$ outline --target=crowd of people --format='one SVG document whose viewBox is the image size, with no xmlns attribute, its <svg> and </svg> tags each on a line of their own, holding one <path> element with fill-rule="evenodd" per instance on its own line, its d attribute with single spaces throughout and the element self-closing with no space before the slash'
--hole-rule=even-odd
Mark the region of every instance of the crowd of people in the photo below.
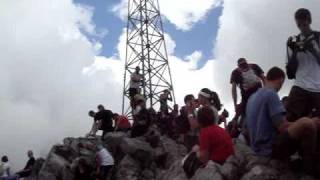
<svg viewBox="0 0 320 180">
<path fill-rule="evenodd" d="M 232 138 L 237 138 L 250 146 L 256 155 L 280 160 L 290 163 L 290 155 L 297 154 L 300 158 L 301 169 L 313 175 L 318 175 L 315 166 L 319 145 L 317 137 L 317 131 L 320 125 L 320 33 L 311 30 L 311 13 L 306 9 L 299 9 L 295 14 L 295 20 L 301 33 L 293 38 L 289 38 L 287 43 L 288 49 L 288 61 L 286 65 L 286 72 L 278 67 L 271 68 L 265 76 L 264 70 L 259 65 L 248 62 L 246 58 L 239 58 L 237 62 L 238 67 L 231 72 L 231 96 L 233 100 L 235 115 L 227 124 L 229 113 L 223 108 L 217 93 L 207 88 L 201 89 L 196 97 L 192 94 L 185 95 L 184 104 L 179 110 L 179 105 L 175 104 L 171 109 L 167 102 L 173 100 L 169 89 L 165 89 L 159 97 L 160 109 L 146 108 L 146 98 L 140 93 L 144 81 L 138 66 L 132 74 L 129 91 L 130 103 L 132 110 L 133 126 L 124 115 L 113 114 L 110 110 L 105 110 L 102 105 L 98 105 L 98 112 L 89 111 L 89 115 L 95 119 L 90 135 L 94 135 L 99 128 L 103 131 L 102 138 L 107 132 L 116 131 L 130 132 L 132 138 L 145 135 L 151 126 L 157 126 L 160 130 L 161 134 L 166 135 L 180 143 L 184 144 L 190 152 L 184 159 L 182 165 L 188 177 L 192 177 L 196 170 L 211 160 L 219 164 L 223 164 L 229 156 L 234 154 Z M 280 100 L 278 93 L 286 78 L 286 74 L 289 79 L 295 79 L 295 83 L 291 90 L 289 95 L 284 97 Z M 237 92 L 239 87 L 241 98 L 240 104 Z"/>
<path fill-rule="evenodd" d="M 301 167 L 305 172 L 318 176 L 315 165 L 319 150 L 318 130 L 320 125 L 320 33 L 311 29 L 312 18 L 309 10 L 301 8 L 295 12 L 295 21 L 301 33 L 288 39 L 287 46 L 288 61 L 286 65 L 286 72 L 278 67 L 273 67 L 267 71 L 266 75 L 261 67 L 256 64 L 250 63 L 244 58 L 239 58 L 237 62 L 237 68 L 231 72 L 231 96 L 233 100 L 235 115 L 227 124 L 229 113 L 223 108 L 217 93 L 207 88 L 201 89 L 196 97 L 191 94 L 185 95 L 184 104 L 181 108 L 176 104 L 171 108 L 167 103 L 173 99 L 170 93 L 170 89 L 165 89 L 160 96 L 160 107 L 158 111 L 146 107 L 146 100 L 140 89 L 143 84 L 143 76 L 139 73 L 141 68 L 137 67 L 131 77 L 130 87 L 128 92 L 131 100 L 132 114 L 133 121 L 132 126 L 127 116 L 118 114 L 106 109 L 103 105 L 98 105 L 97 111 L 89 110 L 89 116 L 93 118 L 93 125 L 86 137 L 96 137 L 97 130 L 102 130 L 102 139 L 107 133 L 117 131 L 128 132 L 132 138 L 145 135 L 151 126 L 157 126 L 160 130 L 161 134 L 166 135 L 180 143 L 184 144 L 190 152 L 183 161 L 183 168 L 188 176 L 192 177 L 196 170 L 211 160 L 219 164 L 223 164 L 229 156 L 234 154 L 232 138 L 237 138 L 249 145 L 256 155 L 281 160 L 289 163 L 291 155 L 296 154 L 300 157 Z M 114 160 L 108 150 L 101 145 L 97 145 L 97 169 L 98 179 L 104 179 L 114 164 Z M 291 89 L 290 94 L 280 99 L 278 93 L 285 81 L 286 76 L 290 79 L 295 79 L 294 85 Z M 77 171 L 76 180 L 89 179 L 86 173 L 91 171 L 85 160 L 81 159 Z M 6 180 L 12 178 L 8 162 L 8 158 L 3 156 L 0 172 L 1 178 Z M 34 160 L 31 152 L 29 157 L 33 159 L 24 170 L 17 173 L 13 178 L 22 177 L 29 174 Z M 237 92 L 237 88 L 240 88 L 241 99 L 240 104 Z"/>
</svg>

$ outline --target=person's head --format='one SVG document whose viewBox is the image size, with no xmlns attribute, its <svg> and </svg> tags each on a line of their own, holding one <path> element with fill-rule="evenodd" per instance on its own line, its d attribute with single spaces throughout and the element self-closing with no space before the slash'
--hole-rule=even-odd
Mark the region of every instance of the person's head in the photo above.
<svg viewBox="0 0 320 180">
<path fill-rule="evenodd" d="M 94 117 L 96 113 L 92 110 L 91 109 L 88 113 L 88 114 L 90 117 Z"/>
<path fill-rule="evenodd" d="M 162 92 L 167 95 L 171 93 L 170 92 L 168 89 L 166 89 Z"/>
<path fill-rule="evenodd" d="M 249 65 L 248 64 L 246 59 L 244 58 L 239 58 L 237 62 L 237 64 L 240 69 L 244 69 L 244 70 L 248 68 Z"/>
<path fill-rule="evenodd" d="M 31 150 L 30 149 L 27 153 L 27 154 L 29 158 L 33 157 L 33 151 Z"/>
<path fill-rule="evenodd" d="M 140 71 L 140 67 L 138 66 L 136 66 L 135 71 L 137 73 L 141 72 Z"/>
<path fill-rule="evenodd" d="M 119 115 L 120 114 L 114 113 L 112 117 L 113 119 L 117 119 Z"/>
<path fill-rule="evenodd" d="M 103 105 L 99 104 L 97 107 L 99 111 L 103 111 L 105 109 Z"/>
<path fill-rule="evenodd" d="M 302 8 L 298 9 L 295 13 L 295 19 L 297 26 L 300 30 L 303 33 L 307 32 L 311 30 L 310 26 L 312 22 L 312 19 L 311 14 L 309 10 L 304 8 Z"/>
<path fill-rule="evenodd" d="M 211 90 L 207 89 L 209 88 L 204 88 L 202 89 L 201 89 L 198 95 L 198 99 L 200 104 L 203 105 L 210 105 L 211 97 Z"/>
<path fill-rule="evenodd" d="M 207 105 L 210 106 L 214 106 L 218 111 L 221 110 L 222 104 L 221 105 L 219 97 L 217 93 L 207 88 L 202 88 L 198 95 L 199 104 L 203 106 Z"/>
<path fill-rule="evenodd" d="M 267 74 L 267 86 L 274 88 L 277 91 L 279 91 L 281 88 L 285 80 L 285 72 L 280 68 L 278 67 L 274 67 L 270 69 Z"/>
<path fill-rule="evenodd" d="M 191 105 L 195 98 L 194 97 L 192 94 L 189 94 L 184 97 L 184 101 L 186 105 Z"/>
<path fill-rule="evenodd" d="M 5 155 L 6 156 L 2 156 L 1 161 L 1 162 L 5 163 L 9 161 L 7 156 Z"/>
<path fill-rule="evenodd" d="M 199 124 L 201 128 L 207 127 L 214 124 L 217 120 L 215 118 L 214 112 L 209 106 L 205 106 L 201 108 L 200 108 L 197 113 L 197 117 L 198 123 Z"/>
</svg>

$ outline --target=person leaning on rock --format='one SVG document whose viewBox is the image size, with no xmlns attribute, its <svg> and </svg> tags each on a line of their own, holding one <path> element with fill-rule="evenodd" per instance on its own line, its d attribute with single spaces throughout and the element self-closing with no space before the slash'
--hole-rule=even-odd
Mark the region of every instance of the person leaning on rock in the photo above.
<svg viewBox="0 0 320 180">
<path fill-rule="evenodd" d="M 98 105 L 98 111 L 95 115 L 95 119 L 101 121 L 101 128 L 103 132 L 101 138 L 102 140 L 105 135 L 105 134 L 109 132 L 113 132 L 114 128 L 113 127 L 113 123 L 112 118 L 113 114 L 112 111 L 105 109 L 105 108 L 102 104 Z"/>
<path fill-rule="evenodd" d="M 103 145 L 99 144 L 98 143 L 97 148 L 98 150 L 96 154 L 97 170 L 97 176 L 96 180 L 106 180 L 107 177 L 109 173 L 114 165 L 114 160 L 111 154 Z"/>
<path fill-rule="evenodd" d="M 88 114 L 89 116 L 93 118 L 93 122 L 92 127 L 90 131 L 86 136 L 87 137 L 91 137 L 89 136 L 96 137 L 96 134 L 99 129 L 100 129 L 101 125 L 101 121 L 97 119 L 96 114 L 93 110 L 90 110 Z"/>
</svg>

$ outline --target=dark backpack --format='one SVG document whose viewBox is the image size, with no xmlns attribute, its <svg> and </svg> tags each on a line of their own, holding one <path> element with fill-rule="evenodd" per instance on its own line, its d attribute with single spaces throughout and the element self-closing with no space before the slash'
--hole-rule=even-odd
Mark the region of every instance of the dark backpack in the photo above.
<svg viewBox="0 0 320 180">
<path fill-rule="evenodd" d="M 182 166 L 187 177 L 189 178 L 193 177 L 193 176 L 198 169 L 204 165 L 198 158 L 196 152 L 191 152 L 191 153 L 187 155 L 186 159 L 184 161 Z"/>
<path fill-rule="evenodd" d="M 287 47 L 287 51 L 288 63 L 286 66 L 286 70 L 288 78 L 289 79 L 295 79 L 296 75 L 296 73 L 299 64 L 295 54 L 293 57 L 289 58 L 289 47 Z M 314 38 L 310 40 L 310 42 L 306 42 L 305 44 L 309 43 L 314 39 L 320 48 L 320 32 L 314 31 L 313 34 L 314 34 Z M 313 46 L 310 47 L 312 48 L 307 48 L 307 49 L 312 55 L 316 57 L 317 60 L 319 65 L 320 65 L 320 57 L 315 50 Z M 301 35 L 297 36 L 297 42 L 300 42 L 300 36 Z M 288 43 L 290 40 L 289 38 Z"/>
<path fill-rule="evenodd" d="M 212 96 L 211 94 L 212 98 L 214 107 L 219 111 L 221 110 L 222 106 L 220 99 L 218 95 L 215 91 L 212 91 Z"/>
</svg>

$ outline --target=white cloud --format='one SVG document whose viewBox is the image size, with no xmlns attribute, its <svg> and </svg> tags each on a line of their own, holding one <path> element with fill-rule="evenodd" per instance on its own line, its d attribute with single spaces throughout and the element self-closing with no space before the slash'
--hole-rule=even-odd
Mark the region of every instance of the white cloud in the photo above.
<svg viewBox="0 0 320 180">
<path fill-rule="evenodd" d="M 179 29 L 185 31 L 187 31 L 191 29 L 195 23 L 205 19 L 208 12 L 212 9 L 220 5 L 223 0 L 203 0 L 195 2 L 194 0 L 175 0 L 174 2 L 171 0 L 159 0 L 160 6 L 160 10 L 163 16 L 167 19 Z M 121 2 L 112 8 L 112 11 L 116 13 L 122 20 L 126 20 L 128 8 L 128 0 L 121 0 Z"/>
<path fill-rule="evenodd" d="M 120 96 L 119 85 L 113 82 L 113 71 L 107 70 L 90 77 L 82 75 L 82 69 L 92 63 L 95 57 L 94 47 L 98 50 L 100 45 L 91 42 L 82 32 L 95 36 L 97 32 L 95 26 L 91 21 L 93 8 L 75 4 L 70 0 L 33 0 L 31 4 L 30 1 L 0 1 L 0 20 L 1 24 L 0 35 L 0 81 L 1 85 L 0 92 L 0 117 L 1 121 L 0 132 L 0 155 L 7 154 L 14 168 L 22 168 L 25 162 L 27 149 L 33 149 L 37 155 L 45 156 L 50 147 L 67 136 L 81 136 L 88 130 L 91 121 L 87 116 L 87 110 L 94 109 L 98 103 L 106 104 L 108 108 L 119 110 L 120 105 L 110 103 L 119 99 L 114 99 Z M 110 85 L 114 87 L 109 89 Z"/>
<path fill-rule="evenodd" d="M 185 57 L 185 60 L 189 61 L 191 71 L 192 70 L 196 70 L 198 67 L 198 62 L 201 60 L 202 56 L 202 52 L 200 51 L 194 51 L 193 53 Z"/>
</svg>

